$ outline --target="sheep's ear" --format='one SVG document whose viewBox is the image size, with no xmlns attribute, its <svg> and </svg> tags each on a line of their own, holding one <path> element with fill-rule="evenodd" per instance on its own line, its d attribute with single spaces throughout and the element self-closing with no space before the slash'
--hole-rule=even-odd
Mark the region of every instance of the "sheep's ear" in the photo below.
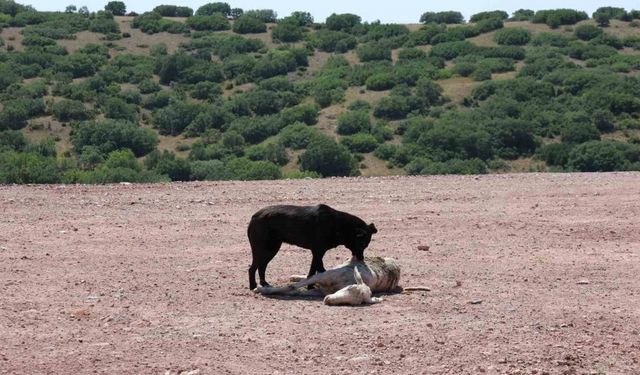
<svg viewBox="0 0 640 375">
<path fill-rule="evenodd" d="M 368 226 L 369 232 L 372 234 L 374 234 L 378 232 L 377 229 L 373 223 L 370 223 Z"/>
</svg>

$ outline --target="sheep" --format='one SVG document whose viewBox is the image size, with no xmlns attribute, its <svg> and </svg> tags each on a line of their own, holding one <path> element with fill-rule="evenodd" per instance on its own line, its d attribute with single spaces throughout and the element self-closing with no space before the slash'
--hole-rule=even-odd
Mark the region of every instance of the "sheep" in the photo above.
<svg viewBox="0 0 640 375">
<path fill-rule="evenodd" d="M 398 285 L 400 278 L 400 269 L 394 259 L 378 257 L 365 257 L 364 261 L 360 261 L 354 256 L 349 262 L 330 270 L 315 275 L 306 279 L 295 276 L 291 278 L 298 281 L 285 287 L 264 286 L 258 287 L 253 291 L 265 295 L 281 295 L 324 296 L 324 303 L 328 305 L 350 305 L 371 304 L 381 302 L 383 298 L 372 297 L 372 293 L 381 292 L 390 292 L 398 290 Z M 310 285 L 314 285 L 314 289 L 300 289 Z"/>
</svg>

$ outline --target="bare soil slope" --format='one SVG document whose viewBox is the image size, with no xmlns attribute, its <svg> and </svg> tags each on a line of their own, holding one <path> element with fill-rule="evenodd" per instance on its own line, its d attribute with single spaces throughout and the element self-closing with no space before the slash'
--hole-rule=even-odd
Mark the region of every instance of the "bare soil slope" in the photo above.
<svg viewBox="0 0 640 375">
<path fill-rule="evenodd" d="M 546 174 L 433 177 L 406 177 L 281 181 L 98 186 L 0 186 L 0 370 L 1 374 L 158 374 L 331 373 L 468 374 L 638 374 L 640 367 L 640 229 L 640 173 L 618 174 Z M 266 205 L 279 203 L 310 204 L 324 202 L 375 223 L 379 230 L 367 254 L 397 257 L 403 269 L 403 286 L 427 286 L 431 291 L 389 295 L 382 304 L 358 308 L 324 306 L 321 300 L 271 299 L 255 295 L 246 288 L 250 254 L 245 232 L 251 213 Z M 270 282 L 283 284 L 289 275 L 308 271 L 310 252 L 286 246 L 268 267 Z M 333 266 L 348 258 L 348 251 L 341 247 L 328 253 L 324 263 Z"/>
</svg>

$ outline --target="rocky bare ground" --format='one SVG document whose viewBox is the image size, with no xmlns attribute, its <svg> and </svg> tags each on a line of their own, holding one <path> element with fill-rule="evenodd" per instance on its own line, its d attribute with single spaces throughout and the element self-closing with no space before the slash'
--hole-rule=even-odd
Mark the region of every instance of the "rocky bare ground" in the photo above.
<svg viewBox="0 0 640 375">
<path fill-rule="evenodd" d="M 545 174 L 349 179 L 96 186 L 0 186 L 0 374 L 223 374 L 394 373 L 405 374 L 639 374 L 640 362 L 640 173 L 616 174 Z M 247 290 L 247 267 L 251 259 L 245 229 L 251 214 L 265 205 L 280 203 L 313 204 L 321 201 L 374 222 L 379 229 L 366 254 L 397 257 L 403 269 L 402 286 L 424 287 L 412 292 L 386 296 L 382 304 L 357 308 L 324 306 L 321 300 L 264 298 Z M 307 272 L 311 252 L 287 246 L 276 257 L 267 271 L 271 283 L 285 283 L 288 275 Z M 325 265 L 336 265 L 348 258 L 349 252 L 341 247 L 326 254 Z"/>
</svg>

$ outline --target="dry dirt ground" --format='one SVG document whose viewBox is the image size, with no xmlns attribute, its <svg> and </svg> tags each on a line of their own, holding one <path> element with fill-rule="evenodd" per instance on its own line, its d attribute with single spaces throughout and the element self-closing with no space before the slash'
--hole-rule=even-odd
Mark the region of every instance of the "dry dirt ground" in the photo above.
<svg viewBox="0 0 640 375">
<path fill-rule="evenodd" d="M 0 186 L 0 374 L 308 374 L 312 373 L 445 374 L 640 374 L 640 173 L 618 174 L 539 174 L 433 177 L 399 177 L 282 181 L 93 186 Z M 431 291 L 387 295 L 381 304 L 362 307 L 327 307 L 319 299 L 273 299 L 255 295 L 246 288 L 250 253 L 245 232 L 250 215 L 261 207 L 277 203 L 310 204 L 324 202 L 375 223 L 379 230 L 366 254 L 396 257 L 401 265 L 403 286 L 427 286 Z M 311 259 L 309 251 L 285 247 L 267 269 L 271 283 L 285 283 L 288 275 L 306 272 Z M 335 265 L 349 257 L 346 248 L 329 251 L 324 264 Z"/>
</svg>

